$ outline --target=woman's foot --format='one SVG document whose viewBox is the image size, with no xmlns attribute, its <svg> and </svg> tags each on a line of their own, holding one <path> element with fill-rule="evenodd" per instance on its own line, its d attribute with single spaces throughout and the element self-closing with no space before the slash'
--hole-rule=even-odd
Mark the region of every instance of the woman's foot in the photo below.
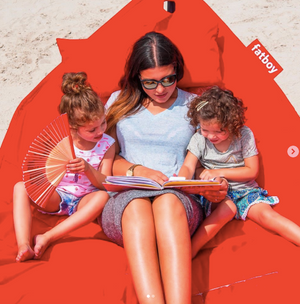
<svg viewBox="0 0 300 304">
<path fill-rule="evenodd" d="M 29 244 L 25 244 L 21 246 L 20 246 L 18 250 L 18 253 L 16 258 L 16 262 L 21 262 L 32 259 L 35 257 L 35 253 L 32 248 L 31 248 Z"/>
<path fill-rule="evenodd" d="M 34 239 L 35 244 L 34 249 L 34 255 L 35 255 L 34 259 L 40 259 L 42 256 L 44 252 L 47 248 L 49 246 L 49 242 L 48 238 L 44 235 L 36 235 Z"/>
</svg>

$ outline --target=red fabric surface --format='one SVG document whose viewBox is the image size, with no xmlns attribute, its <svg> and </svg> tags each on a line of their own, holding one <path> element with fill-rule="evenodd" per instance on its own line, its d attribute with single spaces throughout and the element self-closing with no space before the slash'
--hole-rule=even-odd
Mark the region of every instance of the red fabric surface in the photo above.
<svg viewBox="0 0 300 304">
<path fill-rule="evenodd" d="M 40 130 L 58 115 L 57 107 L 61 96 L 60 88 L 62 76 L 65 72 L 86 71 L 93 86 L 105 102 L 110 93 L 118 88 L 118 84 L 129 49 L 133 42 L 147 31 L 154 30 L 161 31 L 171 38 L 183 52 L 187 64 L 185 77 L 179 85 L 184 89 L 200 92 L 207 86 L 217 83 L 231 90 L 247 104 L 248 125 L 254 132 L 260 154 L 261 169 L 258 181 L 270 194 L 279 196 L 281 203 L 274 208 L 300 225 L 299 201 L 297 194 L 300 157 L 292 158 L 287 155 L 288 147 L 294 145 L 300 147 L 300 139 L 296 132 L 300 129 L 300 118 L 273 79 L 263 71 L 263 66 L 204 2 L 199 0 L 190 0 L 187 7 L 186 0 L 176 0 L 176 12 L 172 15 L 162 10 L 163 0 L 132 0 L 129 4 L 88 39 L 71 41 L 57 40 L 63 60 L 21 103 L 14 115 L 0 151 L 0 183 L 1 187 L 0 208 L 0 303 L 137 303 L 125 255 L 123 249 L 108 241 L 98 225 L 92 223 L 74 232 L 50 246 L 40 261 L 28 261 L 24 263 L 14 263 L 17 250 L 12 218 L 12 186 L 21 179 L 21 164 L 28 147 Z M 193 261 L 192 303 L 298 303 L 297 280 L 299 269 L 299 248 L 252 223 L 233 220 L 212 240 L 204 248 Z M 33 236 L 54 226 L 60 217 L 44 215 L 34 211 Z"/>
</svg>

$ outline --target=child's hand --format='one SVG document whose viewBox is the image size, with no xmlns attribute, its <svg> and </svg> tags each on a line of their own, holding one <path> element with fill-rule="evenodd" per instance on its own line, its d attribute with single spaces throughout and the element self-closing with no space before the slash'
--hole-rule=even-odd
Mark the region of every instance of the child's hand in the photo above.
<svg viewBox="0 0 300 304">
<path fill-rule="evenodd" d="M 217 191 L 215 190 L 209 190 L 198 193 L 203 196 L 211 202 L 216 203 L 220 202 L 226 197 L 229 185 L 227 180 L 223 178 L 217 177 L 215 180 L 221 184 L 221 189 Z"/>
<path fill-rule="evenodd" d="M 69 161 L 69 164 L 65 167 L 67 167 L 67 171 L 73 173 L 78 173 L 87 171 L 89 167 L 88 163 L 83 159 L 81 158 L 77 158 Z"/>
<path fill-rule="evenodd" d="M 206 169 L 205 169 L 201 172 L 200 177 L 200 179 L 207 180 L 213 179 L 214 178 L 218 176 L 217 172 L 216 171 L 218 170 L 210 169 L 212 170 Z"/>
</svg>

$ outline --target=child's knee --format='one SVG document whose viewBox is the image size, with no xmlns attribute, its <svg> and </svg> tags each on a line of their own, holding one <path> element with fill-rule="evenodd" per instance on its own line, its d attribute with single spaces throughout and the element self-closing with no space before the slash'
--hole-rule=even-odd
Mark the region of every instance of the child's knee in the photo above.
<svg viewBox="0 0 300 304">
<path fill-rule="evenodd" d="M 233 201 L 229 199 L 228 199 L 226 200 L 225 201 L 225 208 L 223 209 L 226 209 L 226 214 L 229 219 L 233 218 L 236 214 L 237 212 L 237 208 Z"/>
<path fill-rule="evenodd" d="M 265 223 L 268 222 L 275 221 L 278 217 L 279 219 L 280 215 L 270 207 L 269 206 L 266 208 L 262 209 L 260 213 L 260 217 L 261 221 Z"/>
<path fill-rule="evenodd" d="M 20 182 L 17 182 L 14 186 L 13 192 L 16 193 L 20 193 L 22 191 L 26 191 L 24 184 L 21 180 Z"/>
<path fill-rule="evenodd" d="M 108 193 L 105 191 L 100 190 L 93 193 L 93 195 L 92 199 L 89 199 L 89 201 L 93 201 L 94 203 L 95 204 L 101 208 L 104 208 L 105 203 L 106 204 L 110 197 Z"/>
<path fill-rule="evenodd" d="M 229 207 L 230 207 L 231 210 L 233 215 L 236 215 L 237 211 L 237 208 L 235 204 L 231 201 L 229 202 L 231 202 Z"/>
<path fill-rule="evenodd" d="M 106 202 L 110 198 L 109 194 L 105 191 L 100 191 L 102 190 L 98 191 L 97 190 L 96 195 L 98 199 Z"/>
</svg>

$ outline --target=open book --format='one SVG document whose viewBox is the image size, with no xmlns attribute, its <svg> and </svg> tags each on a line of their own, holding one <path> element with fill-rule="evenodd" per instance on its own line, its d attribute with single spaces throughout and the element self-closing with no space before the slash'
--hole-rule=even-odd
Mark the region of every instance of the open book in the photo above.
<svg viewBox="0 0 300 304">
<path fill-rule="evenodd" d="M 118 192 L 130 189 L 141 189 L 156 190 L 160 190 L 168 188 L 175 188 L 187 192 L 191 194 L 197 194 L 201 191 L 210 190 L 220 190 L 221 184 L 216 181 L 212 180 L 186 180 L 182 177 L 172 177 L 161 185 L 151 179 L 143 177 L 133 176 L 108 176 L 103 184 L 107 191 Z"/>
</svg>

